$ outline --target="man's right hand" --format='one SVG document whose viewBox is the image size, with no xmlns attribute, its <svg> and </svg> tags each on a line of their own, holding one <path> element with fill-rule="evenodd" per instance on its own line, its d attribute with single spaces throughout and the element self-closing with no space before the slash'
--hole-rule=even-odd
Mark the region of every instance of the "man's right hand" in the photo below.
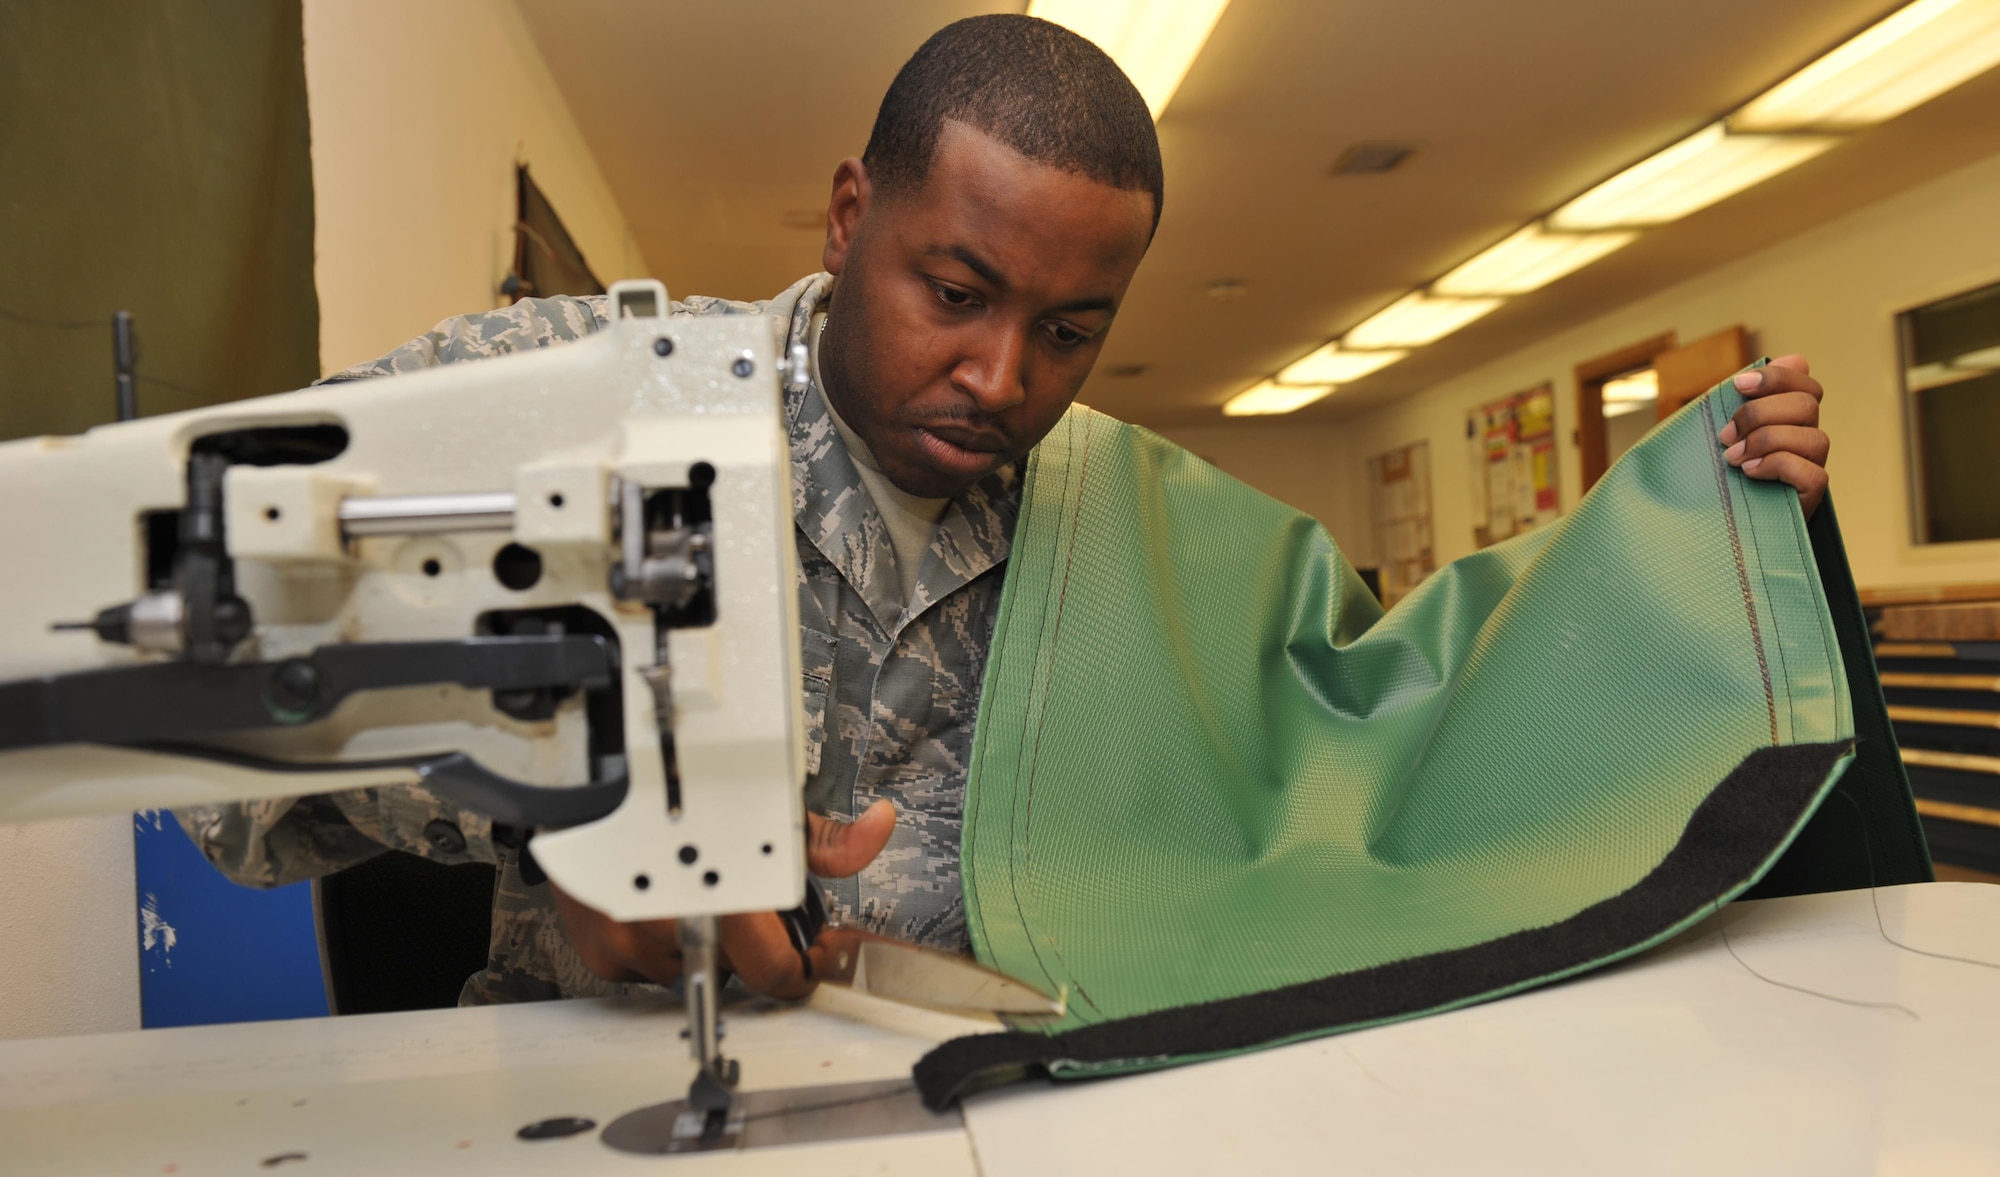
<svg viewBox="0 0 2000 1177">
<path fill-rule="evenodd" d="M 569 937 L 584 964 L 603 979 L 624 982 L 644 981 L 664 983 L 677 979 L 682 971 L 677 920 L 664 920 L 621 923 L 576 900 L 551 884 L 557 908 Z M 723 962 L 756 992 L 791 1000 L 806 997 L 815 987 L 777 912 L 761 912 L 722 916 L 719 922 Z M 858 873 L 880 853 L 894 832 L 897 812 L 891 802 L 880 799 L 852 822 L 839 822 L 808 813 L 807 869 L 815 876 L 837 879 Z M 838 928 L 823 932 L 809 949 L 815 976 L 823 974 L 846 938 Z"/>
</svg>

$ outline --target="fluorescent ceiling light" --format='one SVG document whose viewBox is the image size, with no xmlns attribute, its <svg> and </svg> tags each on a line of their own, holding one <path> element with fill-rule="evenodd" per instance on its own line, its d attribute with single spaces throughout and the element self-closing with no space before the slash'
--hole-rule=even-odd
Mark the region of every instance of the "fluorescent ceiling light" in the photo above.
<svg viewBox="0 0 2000 1177">
<path fill-rule="evenodd" d="M 1583 231 L 1667 223 L 1693 213 L 1812 158 L 1839 142 L 1834 136 L 1728 134 L 1724 124 L 1719 122 L 1610 178 L 1556 211 L 1547 222 L 1555 230 Z"/>
<path fill-rule="evenodd" d="M 1496 309 L 1504 300 L 1497 298 L 1436 298 L 1414 291 L 1353 328 L 1340 341 L 1342 347 L 1352 349 L 1405 348 L 1422 346 L 1451 333 Z"/>
<path fill-rule="evenodd" d="M 1060 24 L 1095 43 L 1117 63 L 1138 89 L 1155 121 L 1161 116 L 1230 0 L 1031 0 L 1027 14 Z"/>
<path fill-rule="evenodd" d="M 1906 370 L 1905 381 L 1911 391 L 1923 391 L 1940 386 L 1987 375 L 2000 370 L 2000 347 L 1990 347 L 1959 355 L 1947 360 L 1920 365 Z"/>
<path fill-rule="evenodd" d="M 1855 128 L 1888 120 L 2000 64 L 2000 0 L 1916 0 L 1848 41 L 1751 102 L 1730 120 L 1733 129 L 1768 131 L 1814 128 Z"/>
<path fill-rule="evenodd" d="M 1601 387 L 1602 399 L 1606 402 L 1640 402 L 1656 400 L 1659 394 L 1658 374 L 1654 368 L 1649 368 L 1607 381 Z"/>
<path fill-rule="evenodd" d="M 1321 399 L 1333 391 L 1333 385 L 1280 385 L 1274 381 L 1266 380 L 1230 399 L 1223 407 L 1224 414 L 1231 416 L 1264 415 L 1289 413 Z"/>
<path fill-rule="evenodd" d="M 1329 343 L 1289 365 L 1278 373 L 1275 379 L 1277 383 L 1289 385 L 1308 384 L 1316 385 L 1349 383 L 1360 379 L 1403 358 L 1408 353 L 1403 350 L 1353 352 L 1341 350 L 1337 343 Z"/>
<path fill-rule="evenodd" d="M 1515 295 L 1534 291 L 1630 243 L 1639 235 L 1632 231 L 1581 234 L 1552 232 L 1537 224 L 1523 229 L 1457 267 L 1432 286 L 1433 293 L 1448 295 Z"/>
</svg>

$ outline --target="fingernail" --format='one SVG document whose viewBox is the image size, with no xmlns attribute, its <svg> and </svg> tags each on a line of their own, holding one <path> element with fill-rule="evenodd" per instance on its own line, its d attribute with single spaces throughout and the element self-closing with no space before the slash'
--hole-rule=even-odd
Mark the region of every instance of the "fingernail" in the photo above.
<svg viewBox="0 0 2000 1177">
<path fill-rule="evenodd" d="M 1733 465 L 1741 462 L 1747 445 L 1747 441 L 1738 441 L 1726 449 L 1724 454 L 1725 460 Z"/>
<path fill-rule="evenodd" d="M 1764 459 L 1760 458 L 1750 459 L 1742 463 L 1741 469 L 1744 473 L 1749 474 L 1754 473 L 1761 465 Z"/>
<path fill-rule="evenodd" d="M 1735 442 L 1737 438 L 1737 428 L 1733 421 L 1725 425 L 1718 435 L 1720 443 L 1727 446 Z"/>
<path fill-rule="evenodd" d="M 1759 371 L 1740 373 L 1733 378 L 1735 388 L 1740 391 L 1750 391 L 1760 387 L 1764 379 L 1763 373 Z"/>
</svg>

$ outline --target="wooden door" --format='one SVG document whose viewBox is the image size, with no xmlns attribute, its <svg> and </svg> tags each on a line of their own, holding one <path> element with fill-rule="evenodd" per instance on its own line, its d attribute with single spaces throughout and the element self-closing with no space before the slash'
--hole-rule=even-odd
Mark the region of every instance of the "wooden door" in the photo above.
<svg viewBox="0 0 2000 1177">
<path fill-rule="evenodd" d="M 1578 364 L 1573 371 L 1578 389 L 1575 442 L 1579 448 L 1581 486 L 1586 493 L 1605 472 L 1609 464 L 1608 443 L 1603 411 L 1602 387 L 1608 380 L 1652 365 L 1656 356 L 1676 348 L 1676 335 L 1671 331 Z"/>
<path fill-rule="evenodd" d="M 1658 380 L 1657 419 L 1663 421 L 1686 404 L 1747 365 L 1751 360 L 1747 330 L 1738 325 L 1699 340 L 1661 353 L 1654 357 L 1653 364 Z"/>
</svg>

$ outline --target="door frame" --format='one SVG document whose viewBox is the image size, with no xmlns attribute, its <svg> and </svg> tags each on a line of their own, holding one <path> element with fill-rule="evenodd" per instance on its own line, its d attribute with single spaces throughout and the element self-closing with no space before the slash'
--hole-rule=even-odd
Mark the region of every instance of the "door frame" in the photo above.
<svg viewBox="0 0 2000 1177">
<path fill-rule="evenodd" d="M 1575 365 L 1577 426 L 1574 437 L 1579 453 L 1580 491 L 1587 492 L 1609 467 L 1608 443 L 1604 421 L 1602 389 L 1609 380 L 1652 364 L 1658 356 L 1677 347 L 1677 334 L 1671 330 Z"/>
</svg>

